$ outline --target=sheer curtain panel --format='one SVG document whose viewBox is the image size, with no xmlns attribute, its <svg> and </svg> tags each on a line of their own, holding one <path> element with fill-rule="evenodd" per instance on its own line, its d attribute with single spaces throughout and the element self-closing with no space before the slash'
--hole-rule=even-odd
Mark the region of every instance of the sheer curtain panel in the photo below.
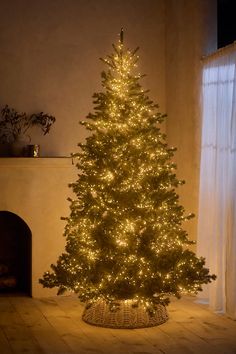
<svg viewBox="0 0 236 354">
<path fill-rule="evenodd" d="M 206 263 L 210 270 L 217 275 L 217 280 L 204 288 L 203 296 L 209 299 L 210 306 L 213 310 L 226 313 L 232 318 L 236 319 L 236 66 L 236 46 L 232 45 L 203 60 L 202 89 L 202 135 L 199 204 L 198 241 L 198 254 L 206 258 Z"/>
</svg>

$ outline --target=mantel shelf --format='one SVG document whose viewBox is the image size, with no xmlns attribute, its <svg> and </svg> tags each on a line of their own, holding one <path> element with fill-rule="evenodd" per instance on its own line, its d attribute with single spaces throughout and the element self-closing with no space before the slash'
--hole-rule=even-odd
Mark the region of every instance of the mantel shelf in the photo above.
<svg viewBox="0 0 236 354">
<path fill-rule="evenodd" d="M 17 167 L 31 167 L 36 166 L 41 167 L 39 166 L 56 167 L 63 167 L 70 166 L 74 163 L 72 157 L 39 157 L 35 158 L 31 157 L 1 157 L 0 160 L 0 167 L 2 166 Z"/>
</svg>

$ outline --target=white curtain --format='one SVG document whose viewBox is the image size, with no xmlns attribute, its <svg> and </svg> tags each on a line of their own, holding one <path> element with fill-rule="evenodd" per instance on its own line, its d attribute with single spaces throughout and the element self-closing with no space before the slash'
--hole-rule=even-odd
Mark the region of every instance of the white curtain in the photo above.
<svg viewBox="0 0 236 354">
<path fill-rule="evenodd" d="M 226 313 L 232 318 L 236 319 L 236 45 L 221 51 L 207 58 L 203 62 L 202 89 L 202 135 L 200 181 L 199 208 L 198 237 L 198 255 L 206 258 L 206 265 L 210 268 L 210 272 L 217 274 L 217 280 L 204 288 L 203 297 L 208 297 L 210 306 L 213 310 Z"/>
</svg>

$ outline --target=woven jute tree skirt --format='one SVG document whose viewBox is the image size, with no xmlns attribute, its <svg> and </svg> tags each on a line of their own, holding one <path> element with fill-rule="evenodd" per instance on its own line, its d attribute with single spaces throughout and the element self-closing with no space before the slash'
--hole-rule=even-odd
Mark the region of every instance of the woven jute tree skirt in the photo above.
<svg viewBox="0 0 236 354">
<path fill-rule="evenodd" d="M 125 328 L 129 329 L 136 328 L 142 328 L 156 326 L 162 324 L 168 320 L 168 314 L 165 306 L 161 305 L 157 305 L 157 308 L 154 314 L 150 314 L 146 311 L 144 307 L 140 305 L 136 307 L 132 306 L 132 301 L 119 301 L 119 307 L 115 310 L 111 310 L 110 306 L 104 301 L 98 301 L 90 306 L 85 308 L 82 318 L 85 322 L 96 326 L 112 328 Z"/>
</svg>

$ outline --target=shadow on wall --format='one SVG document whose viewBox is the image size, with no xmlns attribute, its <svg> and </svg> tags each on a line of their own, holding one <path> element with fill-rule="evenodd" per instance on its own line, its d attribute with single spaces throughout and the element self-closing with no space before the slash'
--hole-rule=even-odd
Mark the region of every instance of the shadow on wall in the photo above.
<svg viewBox="0 0 236 354">
<path fill-rule="evenodd" d="M 32 241 L 32 234 L 28 226 L 20 217 L 13 213 L 6 211 L 0 211 L 0 294 L 23 295 L 31 296 L 32 290 Z"/>
</svg>

